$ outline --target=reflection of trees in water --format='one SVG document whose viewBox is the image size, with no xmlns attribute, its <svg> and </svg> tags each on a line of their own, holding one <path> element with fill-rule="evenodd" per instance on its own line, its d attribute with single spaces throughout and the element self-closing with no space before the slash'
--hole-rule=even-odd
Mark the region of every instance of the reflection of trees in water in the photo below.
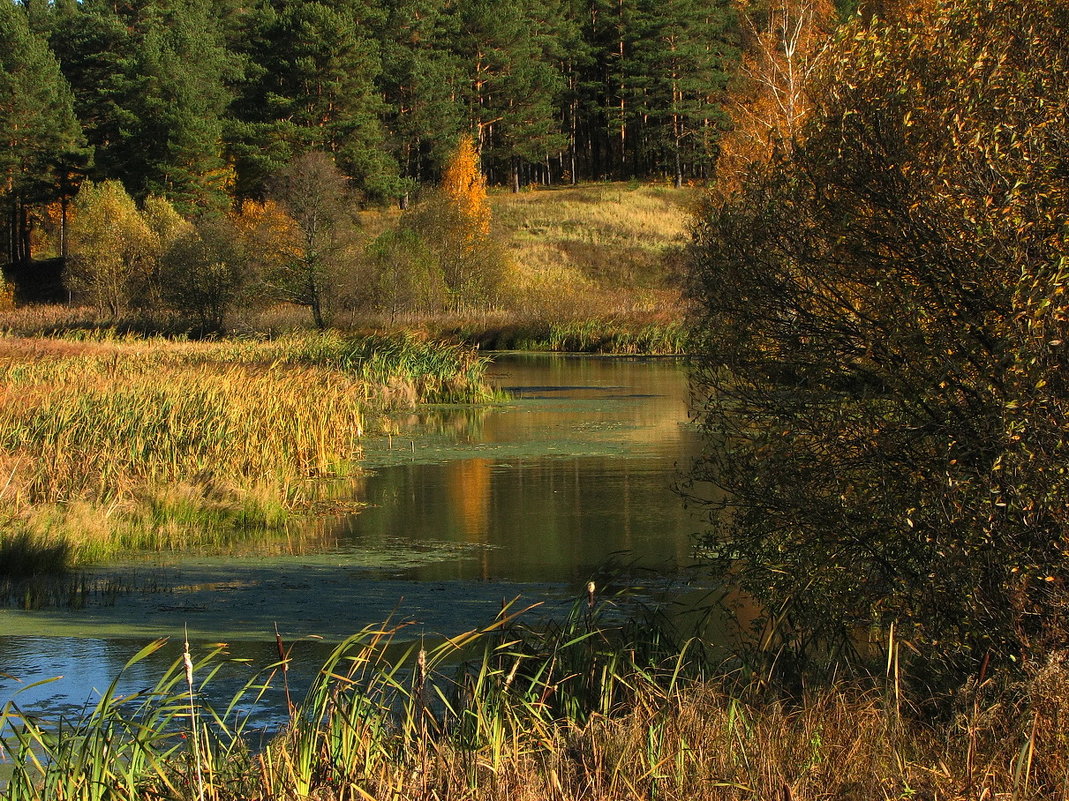
<svg viewBox="0 0 1069 801">
<path fill-rule="evenodd" d="M 180 655 L 182 648 L 180 638 L 174 639 L 157 652 L 131 666 L 126 663 L 146 643 L 144 639 L 115 640 L 87 637 L 0 637 L 0 662 L 12 680 L 0 673 L 0 706 L 18 692 L 16 700 L 21 708 L 28 711 L 46 711 L 52 717 L 83 712 L 86 704 L 96 704 L 100 692 L 119 676 L 117 694 L 122 695 L 150 688 Z M 278 660 L 275 642 L 234 641 L 226 646 L 226 659 L 220 661 L 220 670 L 206 686 L 207 700 L 224 707 L 256 672 Z M 332 644 L 305 640 L 288 644 L 291 661 L 289 676 L 292 694 L 300 698 L 332 648 Z M 286 720 L 286 701 L 280 677 L 276 675 L 258 703 L 244 706 L 251 726 L 277 726 Z M 215 645 L 192 643 L 194 662 L 200 655 L 212 651 Z M 47 684 L 27 687 L 29 678 L 57 678 Z"/>
<path fill-rule="evenodd" d="M 476 554 L 461 549 L 456 561 L 432 563 L 416 569 L 419 578 L 429 580 L 452 578 L 506 578 L 522 581 L 584 580 L 591 568 L 603 562 L 612 552 L 631 551 L 641 562 L 687 564 L 690 560 L 689 517 L 670 489 L 672 466 L 655 461 L 598 457 L 527 459 L 506 465 L 485 458 L 388 467 L 368 479 L 368 500 L 374 507 L 352 519 L 350 532 L 338 531 L 339 539 L 350 537 L 352 547 L 397 547 L 400 540 L 419 550 L 434 542 L 490 546 Z"/>
<path fill-rule="evenodd" d="M 365 500 L 374 507 L 335 528 L 341 547 L 426 550 L 433 543 L 455 546 L 457 558 L 414 569 L 419 579 L 506 577 L 511 580 L 581 580 L 614 551 L 631 551 L 645 563 L 689 563 L 691 554 L 689 517 L 670 488 L 676 479 L 675 462 L 688 458 L 687 380 L 681 362 L 509 356 L 494 364 L 496 384 L 518 391 L 515 403 L 502 406 L 423 408 L 395 421 L 400 431 L 427 438 L 421 444 L 422 456 L 431 453 L 436 438 L 444 443 L 443 460 L 454 445 L 478 458 L 385 466 L 367 479 Z M 471 446 L 488 446 L 487 454 L 480 453 Z"/>
<path fill-rule="evenodd" d="M 491 461 L 487 459 L 466 459 L 451 462 L 446 465 L 446 492 L 451 506 L 455 511 L 459 527 L 465 540 L 470 543 L 485 544 L 490 520 L 491 466 Z"/>
<path fill-rule="evenodd" d="M 485 422 L 488 416 L 495 411 L 495 407 L 486 405 L 464 406 L 434 407 L 421 409 L 397 420 L 401 432 L 419 432 L 425 435 L 453 437 L 458 441 L 465 441 L 481 438 Z"/>
</svg>

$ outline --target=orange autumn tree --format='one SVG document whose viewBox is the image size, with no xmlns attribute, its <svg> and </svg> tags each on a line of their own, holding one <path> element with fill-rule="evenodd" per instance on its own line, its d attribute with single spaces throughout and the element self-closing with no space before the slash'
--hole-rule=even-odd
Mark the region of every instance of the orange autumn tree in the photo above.
<svg viewBox="0 0 1069 801">
<path fill-rule="evenodd" d="M 454 310 L 491 306 L 501 301 L 508 273 L 508 258 L 492 235 L 492 213 L 487 194 L 487 188 L 473 140 L 463 136 L 444 169 L 441 189 L 434 199 L 413 211 L 403 226 L 409 226 L 416 231 L 427 247 L 434 253 Z"/>
<path fill-rule="evenodd" d="M 730 103 L 731 129 L 721 140 L 717 171 L 717 188 L 722 195 L 735 190 L 752 166 L 766 162 L 777 149 L 789 151 L 811 109 L 808 89 L 813 74 L 821 63 L 837 21 L 832 0 L 775 0 L 766 6 L 747 0 L 736 0 L 742 25 L 744 50 Z"/>
<path fill-rule="evenodd" d="M 442 189 L 448 203 L 455 213 L 462 228 L 462 233 L 469 246 L 474 248 L 489 237 L 492 213 L 488 200 L 486 182 L 480 168 L 478 155 L 471 137 L 461 137 L 456 151 L 447 165 L 443 175 Z"/>
<path fill-rule="evenodd" d="M 301 253 L 300 233 L 297 224 L 279 203 L 270 199 L 263 202 L 248 200 L 243 203 L 239 212 L 231 216 L 232 222 L 252 263 L 257 265 L 261 271 L 277 271 L 287 263 L 299 258 Z"/>
</svg>

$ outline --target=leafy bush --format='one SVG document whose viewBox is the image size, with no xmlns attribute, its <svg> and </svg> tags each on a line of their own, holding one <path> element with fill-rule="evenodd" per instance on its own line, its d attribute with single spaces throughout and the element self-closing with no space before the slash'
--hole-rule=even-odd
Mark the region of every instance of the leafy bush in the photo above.
<svg viewBox="0 0 1069 801">
<path fill-rule="evenodd" d="M 372 271 L 368 290 L 370 304 L 378 309 L 393 313 L 412 311 L 420 313 L 438 311 L 446 306 L 448 294 L 439 260 L 434 252 L 415 231 L 407 227 L 385 232 L 373 241 L 367 250 Z"/>
<path fill-rule="evenodd" d="M 173 309 L 195 322 L 201 333 L 222 331 L 227 313 L 242 296 L 249 279 L 241 243 L 232 224 L 224 219 L 205 218 L 174 242 L 163 256 L 161 273 L 163 297 Z"/>
<path fill-rule="evenodd" d="M 720 488 L 705 543 L 711 556 L 768 609 L 780 635 L 803 651 L 817 642 L 848 643 L 862 626 L 893 624 L 919 650 L 958 670 L 991 655 L 997 660 L 1026 659 L 1069 634 L 1069 439 L 1069 385 L 1066 378 L 1069 182 L 1069 5 L 1035 0 L 948 0 L 907 21 L 845 27 L 814 84 L 814 111 L 792 151 L 755 170 L 735 195 L 703 212 L 692 253 L 701 420 L 708 444 L 693 476 Z"/>
<path fill-rule="evenodd" d="M 119 181 L 108 180 L 98 184 L 87 182 L 82 186 L 75 201 L 73 219 L 69 226 L 70 255 L 66 278 L 72 292 L 82 295 L 102 313 L 114 317 L 145 301 L 149 293 L 150 279 L 159 256 L 159 240 Z"/>
</svg>

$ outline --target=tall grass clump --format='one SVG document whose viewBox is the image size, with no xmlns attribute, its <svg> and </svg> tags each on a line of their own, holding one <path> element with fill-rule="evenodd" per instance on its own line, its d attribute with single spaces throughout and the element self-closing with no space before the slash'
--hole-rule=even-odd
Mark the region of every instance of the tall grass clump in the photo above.
<svg viewBox="0 0 1069 801">
<path fill-rule="evenodd" d="M 289 723 L 268 738 L 248 728 L 247 708 L 268 695 L 288 700 L 288 691 L 271 683 L 284 674 L 288 655 L 217 705 L 208 702 L 212 682 L 226 655 L 219 645 L 176 660 L 153 688 L 120 698 L 114 683 L 82 719 L 58 721 L 27 713 L 13 699 L 0 713 L 0 729 L 13 776 L 0 796 L 8 801 L 177 799 L 347 801 L 351 799 L 466 799 L 522 801 L 540 799 L 747 799 L 1066 798 L 1069 666 L 1056 658 L 1015 685 L 996 685 L 989 679 L 965 690 L 937 716 L 895 694 L 880 677 L 818 684 L 793 694 L 719 670 L 700 643 L 660 636 L 648 620 L 616 620 L 584 602 L 557 625 L 525 626 L 511 608 L 484 627 L 430 645 L 405 639 L 405 627 L 389 624 L 367 627 L 337 646 L 316 674 L 304 701 L 289 706 Z M 162 646 L 154 642 L 130 661 L 141 660 Z"/>
<path fill-rule="evenodd" d="M 350 378 L 362 382 L 366 404 L 379 409 L 418 403 L 464 403 L 498 399 L 498 394 L 486 383 L 484 375 L 490 359 L 475 352 L 471 347 L 447 341 L 427 340 L 408 332 L 385 335 L 344 335 L 332 330 L 317 336 L 289 334 L 266 340 L 231 340 L 195 346 L 187 350 L 181 357 L 193 361 L 201 361 L 280 366 L 312 366 L 341 372 Z"/>
<path fill-rule="evenodd" d="M 166 483 L 194 477 L 203 484 L 242 483 L 267 475 L 286 481 L 330 472 L 356 455 L 363 424 L 360 408 L 364 393 L 359 385 L 331 373 L 308 368 L 261 370 L 243 366 L 167 365 L 152 359 L 113 360 L 90 357 L 0 367 L 0 445 L 18 464 L 16 498 L 28 502 L 63 502 L 87 496 L 110 502 L 146 483 Z"/>
<path fill-rule="evenodd" d="M 162 340 L 113 339 L 88 342 L 49 340 L 0 340 L 0 508 L 9 520 L 0 526 L 0 542 L 14 549 L 16 530 L 29 530 L 38 540 L 83 557 L 134 544 L 174 547 L 209 540 L 220 531 L 275 526 L 317 494 L 314 479 L 347 474 L 358 458 L 367 415 L 417 403 L 488 399 L 492 394 L 481 381 L 486 361 L 461 346 L 438 345 L 412 339 L 352 339 L 329 335 L 282 338 L 274 341 L 174 342 Z"/>
</svg>

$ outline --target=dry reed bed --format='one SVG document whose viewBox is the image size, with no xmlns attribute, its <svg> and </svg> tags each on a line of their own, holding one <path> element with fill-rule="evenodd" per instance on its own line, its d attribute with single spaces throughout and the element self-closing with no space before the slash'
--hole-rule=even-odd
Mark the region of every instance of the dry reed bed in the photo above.
<svg viewBox="0 0 1069 801">
<path fill-rule="evenodd" d="M 256 745 L 258 733 L 246 730 L 242 711 L 252 698 L 282 693 L 280 664 L 249 680 L 245 690 L 217 709 L 206 703 L 206 691 L 225 653 L 220 645 L 192 657 L 187 672 L 177 660 L 154 689 L 120 698 L 112 685 L 93 712 L 57 731 L 54 722 L 21 712 L 14 701 L 0 712 L 10 725 L 3 740 L 15 770 L 5 796 L 10 801 L 184 799 L 223 801 L 355 800 L 490 801 L 669 799 L 812 801 L 819 799 L 1065 799 L 1069 795 L 1069 666 L 1059 657 L 1014 686 L 967 687 L 933 719 L 902 701 L 878 680 L 838 684 L 787 698 L 759 684 L 707 678 L 711 666 L 689 650 L 665 648 L 648 626 L 607 627 L 582 607 L 562 626 L 527 630 L 506 613 L 492 624 L 425 650 L 396 642 L 400 627 L 369 627 L 340 645 L 322 667 L 305 700 L 292 710 L 289 725 L 264 745 Z M 161 646 L 156 642 L 134 658 L 136 662 Z"/>
<path fill-rule="evenodd" d="M 306 490 L 310 479 L 346 473 L 357 459 L 367 418 L 422 401 L 481 400 L 491 395 L 481 380 L 486 361 L 463 349 L 407 338 L 350 340 L 332 335 L 282 338 L 274 341 L 201 343 L 130 339 L 88 343 L 50 340 L 0 340 L 0 506 L 9 520 L 0 533 L 7 541 L 28 531 L 53 552 L 57 541 L 75 541 L 74 552 L 131 545 L 142 527 L 148 547 L 179 545 L 183 526 L 197 530 L 191 540 L 203 541 L 213 527 L 233 528 L 276 524 L 313 492 Z M 28 548 L 33 538 L 18 540 Z"/>
</svg>

